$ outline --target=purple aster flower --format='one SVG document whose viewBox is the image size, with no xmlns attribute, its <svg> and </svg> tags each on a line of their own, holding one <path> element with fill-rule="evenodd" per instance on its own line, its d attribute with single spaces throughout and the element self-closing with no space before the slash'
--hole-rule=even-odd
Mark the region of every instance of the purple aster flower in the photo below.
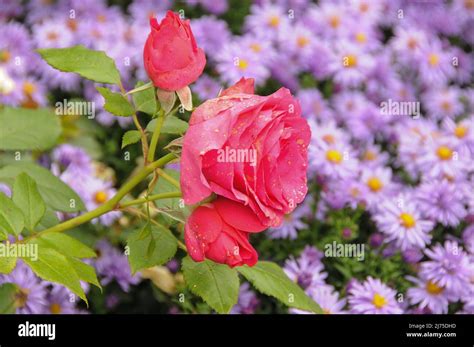
<svg viewBox="0 0 474 347">
<path fill-rule="evenodd" d="M 471 254 L 474 254 L 474 224 L 472 224 L 465 228 L 465 230 L 463 232 L 462 237 L 465 247 Z"/>
<path fill-rule="evenodd" d="M 431 281 L 437 285 L 446 289 L 447 293 L 455 298 L 460 298 L 464 296 L 469 292 L 470 278 L 474 266 L 466 252 L 454 241 L 445 241 L 444 246 L 438 244 L 431 249 L 427 249 L 425 253 L 431 260 L 421 263 L 420 274 L 421 277 Z"/>
<path fill-rule="evenodd" d="M 446 178 L 450 180 L 464 176 L 469 166 L 472 166 L 472 158 L 469 152 L 464 148 L 456 144 L 456 140 L 453 138 L 445 136 L 430 136 L 423 147 L 424 155 L 419 159 L 420 168 L 422 169 L 426 176 L 434 178 Z"/>
<path fill-rule="evenodd" d="M 260 303 L 260 302 L 255 293 L 255 292 L 250 289 L 250 285 L 248 283 L 244 283 L 240 286 L 238 302 L 231 310 L 231 314 L 254 314 L 257 309 Z"/>
<path fill-rule="evenodd" d="M 119 284 L 123 291 L 128 292 L 131 285 L 137 285 L 140 281 L 140 277 L 137 275 L 132 275 L 130 269 L 127 257 L 116 248 L 112 246 L 107 240 L 101 240 L 96 245 L 99 255 L 94 264 L 98 274 L 102 277 L 101 282 L 102 285 L 107 285 L 115 280 Z"/>
<path fill-rule="evenodd" d="M 192 19 L 191 24 L 196 41 L 203 49 L 211 59 L 215 59 L 217 54 L 223 47 L 227 43 L 231 40 L 231 34 L 227 24 L 225 21 L 218 19 L 213 16 L 204 16 L 197 19 Z"/>
<path fill-rule="evenodd" d="M 388 167 L 375 167 L 373 168 L 367 167 L 363 168 L 360 176 L 360 181 L 365 187 L 364 201 L 370 209 L 375 208 L 391 194 L 394 190 L 394 185 L 392 182 L 392 170 Z"/>
<path fill-rule="evenodd" d="M 346 299 L 340 299 L 339 294 L 332 286 L 328 285 L 321 285 L 314 288 L 311 288 L 307 291 L 309 296 L 319 305 L 325 314 L 343 314 L 347 313 L 344 309 L 346 303 Z M 291 309 L 290 312 L 297 314 L 307 314 L 311 312 L 304 311 L 297 309 Z"/>
<path fill-rule="evenodd" d="M 221 79 L 229 84 L 233 84 L 243 77 L 250 78 L 254 78 L 256 85 L 262 85 L 269 76 L 270 73 L 266 65 L 268 61 L 267 62 L 254 52 L 252 50 L 243 48 L 241 43 L 234 41 L 226 44 L 216 58 L 217 62 L 216 68 L 221 75 Z"/>
<path fill-rule="evenodd" d="M 74 314 L 78 313 L 75 305 L 77 296 L 64 286 L 53 284 L 52 288 L 49 293 L 47 298 L 48 302 L 48 307 L 49 313 L 56 314 Z"/>
<path fill-rule="evenodd" d="M 284 270 L 288 277 L 295 282 L 305 290 L 311 287 L 316 286 L 323 285 L 324 281 L 327 276 L 327 273 L 323 271 L 324 267 L 319 257 L 318 250 L 313 247 L 307 247 L 304 252 L 303 251 L 298 259 L 291 257 L 285 262 Z"/>
<path fill-rule="evenodd" d="M 308 200 L 302 204 L 298 207 L 291 213 L 285 215 L 282 225 L 276 228 L 272 228 L 268 229 L 269 235 L 270 238 L 275 239 L 281 238 L 296 239 L 298 234 L 298 231 L 307 228 L 308 226 L 302 219 L 306 217 L 311 213 L 311 208 Z"/>
<path fill-rule="evenodd" d="M 450 118 L 445 118 L 443 122 L 443 128 L 448 134 L 448 136 L 451 136 L 457 144 L 455 145 L 463 146 L 467 146 L 472 153 L 474 153 L 474 115 L 470 115 L 469 117 L 460 121 L 456 123 Z"/>
<path fill-rule="evenodd" d="M 396 300 L 396 291 L 387 286 L 378 279 L 368 277 L 364 283 L 354 283 L 352 287 L 349 291 L 349 297 L 348 299 L 351 312 L 358 314 L 401 314 L 403 311 Z"/>
<path fill-rule="evenodd" d="M 348 13 L 348 7 L 336 4 L 325 2 L 318 6 L 310 7 L 304 20 L 305 24 L 313 30 L 316 34 L 328 39 L 340 38 L 343 34 L 344 30 L 348 25 L 348 21 L 350 17 Z"/>
<path fill-rule="evenodd" d="M 0 23 L 1 21 L 8 22 L 10 18 L 11 19 L 21 14 L 23 10 L 23 5 L 16 0 L 6 0 L 2 1 L 2 6 L 0 9 Z"/>
<path fill-rule="evenodd" d="M 445 179 L 441 180 L 427 181 L 417 188 L 416 195 L 420 209 L 426 217 L 427 217 L 431 220 L 438 222 L 445 226 L 450 226 L 455 227 L 465 216 L 467 212 L 463 204 L 464 196 L 462 187 Z"/>
<path fill-rule="evenodd" d="M 364 149 L 360 151 L 360 158 L 361 164 L 367 167 L 371 167 L 373 168 L 387 166 L 389 159 L 389 155 L 385 152 L 377 145 L 372 142 L 367 144 Z"/>
<path fill-rule="evenodd" d="M 13 283 L 18 287 L 18 291 L 15 297 L 16 314 L 43 314 L 47 312 L 47 301 L 46 297 L 47 293 L 47 283 L 38 278 L 27 265 L 25 265 L 22 261 L 18 261 L 15 269 L 9 275 L 0 275 L 0 284 L 9 283 Z"/>
<path fill-rule="evenodd" d="M 195 82 L 192 89 L 201 100 L 205 100 L 212 99 L 217 97 L 222 87 L 217 81 L 208 75 L 204 74 Z"/>
<path fill-rule="evenodd" d="M 354 177 L 358 175 L 358 163 L 356 159 L 354 150 L 348 145 L 344 143 L 328 143 L 324 142 L 319 144 L 313 144 L 313 141 L 309 147 L 309 162 L 310 170 L 315 172 L 329 179 L 337 179 Z"/>
<path fill-rule="evenodd" d="M 455 117 L 463 112 L 463 106 L 460 100 L 461 93 L 459 88 L 453 87 L 448 87 L 448 88 L 432 90 L 423 97 L 424 105 L 427 109 L 429 117 L 433 117 L 436 119 L 441 119 L 445 117 L 455 118 Z"/>
<path fill-rule="evenodd" d="M 417 66 L 422 80 L 427 86 L 444 84 L 455 75 L 455 69 L 452 63 L 452 55 L 444 49 L 439 41 L 435 40 L 423 47 L 417 58 L 418 64 Z"/>
<path fill-rule="evenodd" d="M 272 4 L 263 4 L 262 6 L 252 5 L 250 10 L 250 14 L 246 17 L 244 26 L 248 31 L 252 31 L 258 33 L 264 33 L 272 38 L 276 38 L 280 35 L 281 31 L 285 29 L 289 21 L 288 15 L 285 13 L 283 8 Z"/>
<path fill-rule="evenodd" d="M 86 174 L 92 174 L 92 159 L 82 148 L 68 144 L 62 144 L 54 149 L 52 153 L 52 159 L 58 163 L 64 170 L 70 167 L 70 166 Z"/>
<path fill-rule="evenodd" d="M 35 25 L 32 30 L 34 34 L 34 38 L 38 45 L 42 48 L 62 48 L 66 47 L 71 46 L 73 39 L 71 32 L 67 29 L 65 21 L 53 21 L 49 20 L 40 24 Z"/>
<path fill-rule="evenodd" d="M 129 5 L 128 10 L 134 20 L 149 25 L 149 19 L 153 17 L 160 18 L 164 17 L 165 11 L 171 8 L 173 1 L 171 0 L 135 0 Z"/>
<path fill-rule="evenodd" d="M 368 74 L 374 65 L 374 61 L 372 57 L 350 42 L 345 42 L 341 41 L 336 46 L 334 59 L 330 67 L 330 68 L 334 73 L 334 81 L 344 87 L 354 87 L 358 86 L 365 81 Z"/>
<path fill-rule="evenodd" d="M 404 251 L 416 247 L 423 249 L 431 240 L 431 235 L 428 233 L 433 229 L 434 223 L 428 220 L 423 219 L 417 206 L 415 198 L 410 195 L 404 194 L 400 194 L 393 199 L 387 199 L 381 202 L 381 205 L 374 217 L 379 229 L 387 235 L 387 242 L 394 241 L 397 247 Z"/>
<path fill-rule="evenodd" d="M 199 0 L 201 4 L 205 9 L 211 13 L 218 15 L 225 13 L 228 9 L 228 0 Z"/>
<path fill-rule="evenodd" d="M 444 288 L 429 280 L 408 276 L 407 279 L 414 283 L 416 286 L 408 289 L 407 296 L 411 304 L 418 305 L 418 308 L 423 310 L 428 309 L 430 313 L 440 314 L 444 314 L 448 313 L 448 307 L 450 299 Z"/>
<path fill-rule="evenodd" d="M 320 92 L 316 89 L 303 89 L 298 92 L 297 98 L 300 103 L 302 111 L 302 115 L 307 119 L 313 119 L 321 122 L 321 127 L 324 127 L 324 125 L 330 123 L 334 116 L 332 111 L 327 102 L 323 97 Z M 313 135 L 316 133 L 312 130 Z M 339 129 L 336 131 L 340 131 Z"/>
</svg>

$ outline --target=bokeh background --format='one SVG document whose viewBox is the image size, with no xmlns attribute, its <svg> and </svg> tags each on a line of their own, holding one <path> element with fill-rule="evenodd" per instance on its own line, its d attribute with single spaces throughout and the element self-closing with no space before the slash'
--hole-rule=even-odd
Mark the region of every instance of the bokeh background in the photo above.
<svg viewBox="0 0 474 347">
<path fill-rule="evenodd" d="M 77 191 L 90 210 L 99 205 L 98 191 L 110 196 L 141 160 L 139 144 L 121 150 L 121 139 L 126 130 L 134 128 L 130 118 L 115 117 L 102 109 L 103 100 L 92 84 L 74 75 L 53 70 L 35 52 L 36 48 L 66 47 L 80 44 L 105 52 L 114 58 L 128 89 L 147 78 L 142 61 L 143 46 L 149 31 L 149 16 L 163 17 L 169 8 L 189 19 L 198 44 L 205 50 L 208 62 L 204 74 L 191 86 L 196 104 L 216 96 L 220 90 L 244 76 L 255 78 L 258 94 L 267 95 L 284 86 L 297 96 L 312 130 L 308 176 L 309 193 L 304 203 L 285 219 L 283 226 L 258 235 L 251 240 L 262 259 L 276 261 L 328 313 L 474 313 L 474 92 L 473 85 L 474 1 L 465 0 L 442 1 L 366 0 L 315 1 L 302 0 L 200 0 L 178 1 L 156 0 L 115 1 L 95 0 L 0 0 L 0 104 L 32 108 L 50 106 L 65 99 L 95 101 L 96 118 L 61 116 L 63 131 L 61 142 L 50 152 L 24 154 L 48 168 Z M 178 261 L 132 276 L 123 249 L 127 234 L 144 223 L 139 216 L 113 212 L 70 232 L 99 251 L 99 257 L 93 263 L 104 287 L 103 294 L 95 288 L 88 289 L 89 307 L 76 300 L 67 289 L 41 280 L 20 263 L 9 276 L 0 276 L 0 283 L 13 282 L 23 289 L 16 313 L 209 313 L 211 308 L 185 289 Z M 250 285 L 244 282 L 234 313 L 288 313 L 288 308 L 255 292 Z M 332 245 L 355 245 L 364 252 L 350 256 L 327 253 Z M 8 161 L 6 153 L 0 153 L 0 166 Z M 415 107 L 407 111 L 399 109 L 403 104 Z M 11 193 L 8 186 L 1 185 L 2 192 Z"/>
</svg>

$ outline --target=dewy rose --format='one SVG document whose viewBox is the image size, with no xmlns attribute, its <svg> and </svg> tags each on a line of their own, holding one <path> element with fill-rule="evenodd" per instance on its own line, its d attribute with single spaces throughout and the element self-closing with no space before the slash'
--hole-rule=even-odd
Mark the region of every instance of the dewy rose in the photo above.
<svg viewBox="0 0 474 347">
<path fill-rule="evenodd" d="M 261 224 L 257 217 L 251 209 L 237 202 L 219 197 L 211 203 L 200 206 L 193 211 L 185 226 L 185 240 L 187 249 L 191 257 L 196 261 L 202 261 L 207 258 L 219 263 L 226 264 L 232 267 L 246 264 L 250 266 L 255 265 L 258 259 L 258 254 L 249 242 L 249 234 L 260 232 L 266 229 L 265 225 Z"/>
<path fill-rule="evenodd" d="M 202 73 L 206 63 L 205 55 L 202 49 L 197 46 L 195 39 L 190 27 L 189 20 L 182 21 L 180 17 L 169 10 L 160 24 L 155 17 L 150 19 L 151 31 L 144 46 L 144 65 L 148 75 L 155 86 L 161 89 L 169 91 L 176 91 L 181 89 L 194 82 Z"/>
<path fill-rule="evenodd" d="M 181 186 L 185 204 L 195 204 L 208 197 L 213 193 L 242 204 L 253 210 L 260 222 L 268 227 L 280 225 L 284 215 L 291 212 L 304 198 L 307 192 L 307 152 L 311 134 L 306 120 L 302 118 L 299 104 L 287 88 L 282 88 L 270 96 L 253 95 L 253 79 L 242 79 L 237 84 L 226 90 L 217 98 L 207 101 L 196 109 L 191 116 L 189 128 L 185 135 L 181 160 Z M 223 162 L 218 160 L 218 155 L 223 149 L 256 150 L 256 163 L 242 162 Z"/>
</svg>

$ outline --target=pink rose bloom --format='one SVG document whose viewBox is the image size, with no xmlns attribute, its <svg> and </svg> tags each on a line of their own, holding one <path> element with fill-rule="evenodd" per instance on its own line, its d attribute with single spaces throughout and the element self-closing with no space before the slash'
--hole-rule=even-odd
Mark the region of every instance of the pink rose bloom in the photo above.
<svg viewBox="0 0 474 347">
<path fill-rule="evenodd" d="M 258 259 L 258 255 L 256 251 L 249 242 L 249 237 L 250 233 L 257 233 L 263 231 L 266 227 L 262 225 L 251 209 L 237 202 L 220 197 L 211 203 L 202 205 L 195 209 L 188 219 L 185 228 L 185 237 L 186 247 L 192 259 L 198 262 L 202 261 L 206 258 L 210 259 L 218 263 L 226 264 L 231 267 L 245 265 L 252 266 L 256 264 Z"/>
<path fill-rule="evenodd" d="M 237 84 L 222 92 L 219 97 L 205 102 L 194 111 L 189 122 L 190 126 L 185 136 L 181 160 L 181 186 L 185 204 L 195 204 L 208 197 L 213 193 L 243 204 L 253 210 L 262 224 L 268 227 L 281 225 L 283 215 L 289 213 L 304 199 L 307 192 L 307 150 L 311 135 L 310 129 L 305 119 L 301 117 L 301 109 L 299 103 L 285 87 L 268 96 L 254 95 L 254 80 L 242 78 Z"/>
</svg>

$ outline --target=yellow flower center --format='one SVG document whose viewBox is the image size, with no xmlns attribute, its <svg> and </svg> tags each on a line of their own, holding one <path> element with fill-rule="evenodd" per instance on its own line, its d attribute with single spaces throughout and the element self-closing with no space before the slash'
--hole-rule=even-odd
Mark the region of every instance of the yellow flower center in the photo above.
<svg viewBox="0 0 474 347">
<path fill-rule="evenodd" d="M 260 44 L 256 43 L 254 43 L 250 44 L 251 51 L 252 50 L 257 53 L 261 52 L 262 50 L 262 48 Z"/>
<path fill-rule="evenodd" d="M 97 191 L 94 197 L 95 202 L 101 204 L 106 202 L 108 197 L 106 192 L 102 191 Z"/>
<path fill-rule="evenodd" d="M 50 305 L 50 312 L 53 314 L 60 314 L 62 311 L 61 307 L 58 303 L 54 303 Z"/>
<path fill-rule="evenodd" d="M 354 55 L 351 54 L 345 57 L 344 58 L 344 66 L 348 68 L 351 68 L 357 65 L 357 57 Z"/>
<path fill-rule="evenodd" d="M 58 33 L 54 32 L 48 32 L 46 36 L 48 40 L 52 41 L 56 41 L 59 37 Z"/>
<path fill-rule="evenodd" d="M 468 131 L 467 127 L 461 126 L 457 126 L 454 131 L 455 136 L 459 138 L 464 138 L 466 135 Z"/>
<path fill-rule="evenodd" d="M 452 106 L 450 102 L 448 101 L 444 101 L 441 103 L 441 107 L 444 111 L 448 112 L 450 111 Z"/>
<path fill-rule="evenodd" d="M 301 48 L 302 48 L 308 45 L 309 43 L 309 39 L 307 37 L 301 36 L 299 37 L 298 37 L 297 41 L 297 45 Z"/>
<path fill-rule="evenodd" d="M 335 139 L 333 135 L 329 134 L 325 134 L 327 135 L 322 136 L 323 141 L 324 141 L 329 144 L 333 144 L 335 143 Z"/>
<path fill-rule="evenodd" d="M 332 149 L 331 149 L 326 152 L 326 157 L 330 162 L 338 164 L 342 161 L 343 157 L 341 153 L 339 151 Z"/>
<path fill-rule="evenodd" d="M 367 186 L 374 192 L 380 191 L 383 187 L 383 182 L 382 184 L 381 180 L 376 177 L 371 177 L 367 182 Z"/>
<path fill-rule="evenodd" d="M 464 7 L 469 10 L 473 10 L 474 8 L 474 0 L 465 0 L 464 3 Z"/>
<path fill-rule="evenodd" d="M 11 57 L 11 53 L 7 50 L 0 50 L 0 62 L 1 62 L 5 63 L 9 61 Z"/>
<path fill-rule="evenodd" d="M 323 313 L 326 314 L 331 314 L 331 311 L 329 309 L 325 308 L 324 310 L 323 308 Z"/>
<path fill-rule="evenodd" d="M 408 229 L 414 227 L 416 224 L 415 218 L 410 214 L 408 213 L 401 213 L 400 216 L 400 221 L 403 226 Z"/>
<path fill-rule="evenodd" d="M 268 23 L 271 27 L 278 27 L 280 23 L 280 18 L 278 16 L 274 15 L 269 18 Z"/>
<path fill-rule="evenodd" d="M 426 288 L 427 292 L 433 295 L 438 295 L 442 293 L 444 289 L 431 281 L 428 281 L 426 284 Z"/>
<path fill-rule="evenodd" d="M 439 60 L 440 60 L 438 55 L 434 53 L 430 53 L 428 57 L 428 61 L 431 66 L 437 66 L 439 64 Z"/>
<path fill-rule="evenodd" d="M 23 91 L 26 96 L 32 96 L 33 94 L 37 89 L 36 85 L 30 82 L 25 82 L 23 85 Z"/>
<path fill-rule="evenodd" d="M 24 307 L 26 304 L 30 290 L 25 288 L 20 288 L 15 296 L 14 301 L 14 303 L 15 307 L 20 308 Z"/>
<path fill-rule="evenodd" d="M 409 49 L 413 50 L 418 47 L 418 43 L 416 39 L 414 38 L 409 38 L 407 42 L 407 45 Z"/>
<path fill-rule="evenodd" d="M 357 33 L 355 37 L 356 41 L 360 43 L 365 43 L 367 40 L 367 38 L 365 34 L 363 33 Z"/>
<path fill-rule="evenodd" d="M 239 59 L 238 65 L 239 69 L 244 70 L 245 70 L 248 68 L 248 64 L 249 65 L 247 60 L 243 59 Z"/>
<path fill-rule="evenodd" d="M 374 294 L 372 302 L 375 307 L 379 309 L 383 308 L 387 303 L 387 302 L 386 298 L 381 295 L 377 293 Z"/>
<path fill-rule="evenodd" d="M 445 146 L 440 146 L 437 150 L 437 154 L 440 159 L 443 160 L 450 160 L 452 156 L 453 152 L 449 147 Z"/>
<path fill-rule="evenodd" d="M 364 13 L 368 11 L 369 7 L 369 5 L 368 4 L 364 2 L 365 3 L 361 3 L 359 7 L 360 11 Z"/>
<path fill-rule="evenodd" d="M 338 28 L 340 24 L 340 20 L 339 16 L 334 15 L 329 18 L 329 23 L 332 28 Z"/>
<path fill-rule="evenodd" d="M 376 155 L 373 151 L 367 150 L 364 154 L 363 159 L 366 161 L 371 161 L 375 160 L 377 156 Z"/>
</svg>

